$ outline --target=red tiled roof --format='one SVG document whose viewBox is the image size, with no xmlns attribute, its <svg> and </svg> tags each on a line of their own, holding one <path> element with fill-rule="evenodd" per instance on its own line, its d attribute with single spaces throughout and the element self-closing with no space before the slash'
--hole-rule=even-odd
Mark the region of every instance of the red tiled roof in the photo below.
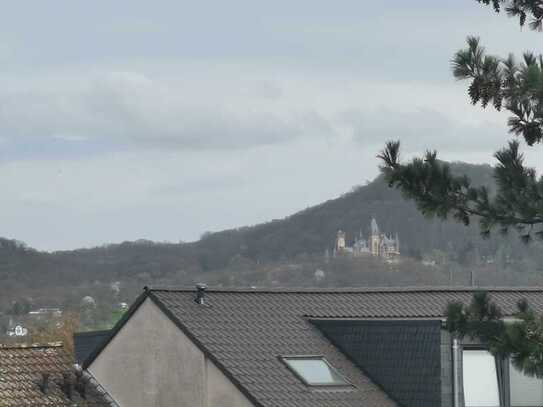
<svg viewBox="0 0 543 407">
<path fill-rule="evenodd" d="M 102 397 L 99 391 L 91 386 L 87 386 L 86 398 L 84 400 L 77 391 L 73 390 L 71 401 L 60 387 L 63 380 L 63 374 L 68 374 L 73 379 L 74 372 L 72 359 L 65 351 L 61 343 L 50 343 L 46 344 L 20 345 L 0 345 L 0 407 L 40 407 L 53 406 L 57 407 L 72 406 L 77 402 L 79 406 L 97 407 L 110 406 Z M 49 374 L 49 384 L 47 393 L 42 392 L 39 385 L 44 373 Z"/>
</svg>

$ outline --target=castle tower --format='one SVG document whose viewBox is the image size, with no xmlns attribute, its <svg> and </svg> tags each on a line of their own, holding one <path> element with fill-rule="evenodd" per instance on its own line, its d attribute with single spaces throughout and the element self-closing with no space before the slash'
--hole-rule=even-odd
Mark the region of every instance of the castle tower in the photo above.
<svg viewBox="0 0 543 407">
<path fill-rule="evenodd" d="M 335 251 L 339 253 L 340 252 L 344 251 L 346 246 L 345 232 L 341 231 L 343 230 L 338 230 L 337 234 L 335 247 Z"/>
<path fill-rule="evenodd" d="M 371 222 L 371 232 L 369 242 L 370 240 L 370 246 L 371 254 L 374 256 L 379 256 L 380 254 L 381 238 L 378 225 L 377 222 L 374 217 L 372 217 Z"/>
<path fill-rule="evenodd" d="M 373 216 L 371 219 L 371 235 L 379 235 L 379 228 L 376 220 Z"/>
</svg>

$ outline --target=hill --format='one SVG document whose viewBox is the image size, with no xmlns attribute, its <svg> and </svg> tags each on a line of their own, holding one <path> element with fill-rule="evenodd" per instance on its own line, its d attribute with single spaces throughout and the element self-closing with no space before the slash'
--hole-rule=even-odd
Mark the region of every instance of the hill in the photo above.
<svg viewBox="0 0 543 407">
<path fill-rule="evenodd" d="M 0 289 L 0 309 L 8 307 L 12 300 L 27 295 L 41 303 L 75 306 L 85 294 L 110 302 L 121 300 L 111 297 L 111 283 L 119 281 L 123 287 L 121 299 L 128 301 L 147 284 L 193 284 L 196 280 L 225 285 L 315 285 L 313 274 L 317 268 L 325 270 L 327 278 L 318 284 L 337 285 L 396 285 L 469 284 L 471 272 L 476 270 L 479 280 L 491 284 L 530 284 L 542 282 L 543 262 L 540 245 L 524 246 L 516 236 L 493 236 L 487 240 L 481 239 L 477 224 L 468 227 L 452 222 L 426 219 L 417 210 L 412 202 L 404 200 L 396 190 L 390 189 L 380 176 L 372 182 L 356 188 L 340 197 L 306 209 L 283 219 L 256 225 L 207 234 L 196 242 L 180 244 L 155 243 L 143 240 L 86 249 L 48 253 L 36 251 L 19 242 L 0 239 L 0 277 L 3 283 Z M 361 231 L 366 234 L 372 216 L 376 218 L 383 232 L 399 233 L 403 263 L 394 269 L 374 259 L 357 260 L 339 259 L 328 261 L 324 257 L 325 250 L 332 250 L 337 229 L 345 230 L 349 241 Z M 476 184 L 493 186 L 491 166 L 455 163 L 452 170 L 468 174 Z"/>
<path fill-rule="evenodd" d="M 484 241 L 480 238 L 477 224 L 467 228 L 456 223 L 426 220 L 418 211 L 412 202 L 404 200 L 398 191 L 388 187 L 380 176 L 368 185 L 358 187 L 338 198 L 307 209 L 281 220 L 277 220 L 259 225 L 209 234 L 191 246 L 199 251 L 203 267 L 213 268 L 224 264 L 233 253 L 239 252 L 254 260 L 267 261 L 288 258 L 303 253 L 322 253 L 327 248 L 333 247 L 335 237 L 338 229 L 344 230 L 351 239 L 361 231 L 367 236 L 371 217 L 375 217 L 384 232 L 398 232 L 402 241 L 403 251 L 412 255 L 427 252 L 434 249 L 445 249 L 461 252 L 467 246 L 475 243 L 483 253 L 494 251 L 492 240 Z M 485 165 L 477 166 L 457 163 L 452 165 L 455 171 L 467 173 L 477 185 L 493 185 L 492 167 Z"/>
</svg>

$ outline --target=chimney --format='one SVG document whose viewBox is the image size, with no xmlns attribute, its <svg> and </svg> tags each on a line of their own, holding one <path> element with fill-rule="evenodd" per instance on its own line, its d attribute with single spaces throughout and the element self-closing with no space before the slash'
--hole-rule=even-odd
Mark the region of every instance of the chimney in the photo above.
<svg viewBox="0 0 543 407">
<path fill-rule="evenodd" d="M 49 382 L 50 374 L 48 373 L 42 373 L 41 377 L 41 381 L 39 383 L 40 391 L 41 389 L 42 393 L 46 395 L 48 392 L 49 386 Z"/>
<path fill-rule="evenodd" d="M 62 390 L 69 400 L 72 400 L 72 381 L 70 373 L 66 372 L 62 374 L 62 379 L 61 388 Z"/>
<path fill-rule="evenodd" d="M 197 290 L 195 301 L 197 304 L 204 305 L 205 301 L 205 292 L 207 288 L 207 285 L 202 283 L 198 283 L 196 286 L 196 290 Z"/>
<path fill-rule="evenodd" d="M 83 399 L 86 399 L 86 397 L 87 379 L 84 377 L 83 372 L 81 369 L 75 369 L 75 389 L 80 395 Z"/>
</svg>

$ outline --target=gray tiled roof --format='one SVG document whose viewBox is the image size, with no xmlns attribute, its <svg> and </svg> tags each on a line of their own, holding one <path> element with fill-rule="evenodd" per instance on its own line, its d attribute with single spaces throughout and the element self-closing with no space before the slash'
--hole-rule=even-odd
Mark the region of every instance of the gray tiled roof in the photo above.
<svg viewBox="0 0 543 407">
<path fill-rule="evenodd" d="M 309 320 L 320 318 L 355 318 L 359 319 L 418 318 L 424 319 L 441 318 L 447 304 L 451 301 L 470 302 L 473 289 L 403 289 L 322 290 L 207 290 L 205 306 L 194 303 L 194 290 L 150 289 L 147 294 L 200 346 L 255 404 L 270 407 L 318 407 L 391 406 L 397 405 L 318 330 Z M 308 355 L 322 354 L 355 385 L 350 389 L 315 389 L 306 387 L 277 358 L 281 355 Z M 506 314 L 513 314 L 518 300 L 525 298 L 536 311 L 543 312 L 543 289 L 490 289 L 492 298 L 500 305 Z"/>
<path fill-rule="evenodd" d="M 327 337 L 389 395 L 406 407 L 432 407 L 441 406 L 441 320 L 380 320 L 326 319 L 313 321 Z"/>
<path fill-rule="evenodd" d="M 87 385 L 84 399 L 77 391 L 73 390 L 71 401 L 60 387 L 63 380 L 63 374 L 69 374 L 72 380 L 75 380 L 73 370 L 73 360 L 64 350 L 61 343 L 49 343 L 47 344 L 19 345 L 0 345 L 0 407 L 39 407 L 52 406 L 57 407 L 78 405 L 84 407 L 105 407 L 111 405 L 100 391 L 91 385 Z M 49 385 L 46 394 L 41 390 L 39 384 L 43 373 L 49 374 Z"/>
<path fill-rule="evenodd" d="M 95 349 L 105 340 L 107 339 L 110 334 L 110 330 L 100 330 L 98 331 L 80 332 L 74 333 L 73 337 L 74 341 L 75 355 L 75 360 L 77 364 L 82 364 L 93 351 Z"/>
</svg>

